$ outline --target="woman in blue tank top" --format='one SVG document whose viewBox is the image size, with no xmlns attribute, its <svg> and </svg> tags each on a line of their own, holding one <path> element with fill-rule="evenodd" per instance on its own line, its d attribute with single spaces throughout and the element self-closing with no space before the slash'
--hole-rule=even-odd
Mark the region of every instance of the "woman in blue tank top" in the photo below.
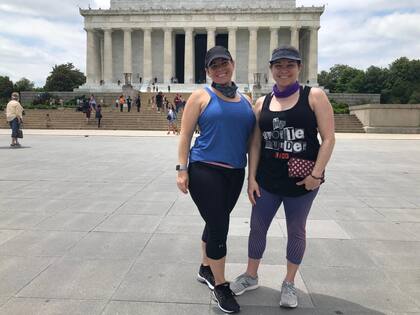
<svg viewBox="0 0 420 315">
<path fill-rule="evenodd" d="M 295 48 L 286 44 L 274 50 L 270 62 L 270 68 L 275 84 L 271 93 L 257 100 L 254 108 L 258 122 L 252 137 L 249 157 L 248 196 L 252 204 L 251 225 L 248 243 L 248 264 L 246 272 L 235 279 L 231 284 L 231 290 L 237 295 L 258 287 L 258 268 L 266 246 L 266 234 L 279 207 L 283 202 L 287 229 L 287 272 L 281 287 L 280 306 L 291 308 L 297 307 L 298 303 L 294 280 L 305 251 L 306 241 L 306 222 L 311 206 L 320 186 L 324 181 L 324 171 L 329 160 L 335 143 L 333 110 L 325 93 L 319 88 L 302 87 L 297 81 L 302 68 L 300 52 Z M 321 145 L 318 140 L 318 131 L 322 140 Z"/>
<path fill-rule="evenodd" d="M 227 313 L 238 313 L 240 309 L 224 276 L 226 249 L 226 242 L 228 231 L 230 213 L 233 209 L 239 197 L 242 188 L 247 161 L 248 141 L 255 125 L 255 119 L 250 100 L 238 92 L 235 84 L 232 79 L 235 64 L 228 50 L 220 46 L 216 46 L 207 51 L 205 59 L 206 72 L 213 82 L 211 86 L 194 91 L 188 100 L 183 113 L 179 146 L 177 172 L 177 186 L 184 193 L 190 192 L 192 198 L 205 222 L 205 226 L 202 236 L 202 263 L 199 270 L 197 279 L 213 290 L 212 294 L 220 309 Z M 198 124 L 200 131 L 200 135 L 190 150 L 191 139 Z"/>
</svg>

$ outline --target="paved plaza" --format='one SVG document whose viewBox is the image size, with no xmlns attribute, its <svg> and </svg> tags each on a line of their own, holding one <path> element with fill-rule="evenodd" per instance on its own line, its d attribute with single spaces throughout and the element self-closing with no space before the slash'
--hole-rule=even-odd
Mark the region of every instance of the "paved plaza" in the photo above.
<svg viewBox="0 0 420 315">
<path fill-rule="evenodd" d="M 27 131 L 19 149 L 9 149 L 10 130 L 0 130 L 0 315 L 32 314 L 135 315 L 182 315 L 222 314 L 212 301 L 207 287 L 196 281 L 200 258 L 200 240 L 203 222 L 189 196 L 179 193 L 175 184 L 178 138 L 159 132 L 119 132 L 81 131 Z M 302 314 L 420 314 L 420 135 L 337 135 L 337 144 L 327 171 L 327 179 L 314 203 L 307 225 L 307 251 L 296 282 L 301 306 L 291 312 L 278 307 L 280 286 L 285 272 L 286 231 L 283 210 L 279 211 L 270 229 L 266 253 L 259 273 L 261 288 L 238 297 L 242 315 Z M 232 214 L 228 243 L 227 276 L 230 280 L 246 269 L 250 209 L 245 187 Z"/>
</svg>

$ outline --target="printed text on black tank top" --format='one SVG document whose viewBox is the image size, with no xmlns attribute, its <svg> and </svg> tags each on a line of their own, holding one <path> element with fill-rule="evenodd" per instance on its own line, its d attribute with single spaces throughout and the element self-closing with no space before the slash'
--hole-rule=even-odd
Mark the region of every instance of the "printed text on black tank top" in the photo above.
<svg viewBox="0 0 420 315">
<path fill-rule="evenodd" d="M 302 153 L 306 151 L 307 143 L 305 140 L 305 130 L 302 128 L 286 127 L 286 121 L 278 119 L 277 117 L 273 119 L 273 130 L 263 132 L 263 137 L 265 141 L 265 149 L 276 151 L 282 151 L 286 153 L 290 153 L 297 154 Z M 275 158 L 285 159 L 289 158 L 289 154 L 275 154 Z"/>
</svg>

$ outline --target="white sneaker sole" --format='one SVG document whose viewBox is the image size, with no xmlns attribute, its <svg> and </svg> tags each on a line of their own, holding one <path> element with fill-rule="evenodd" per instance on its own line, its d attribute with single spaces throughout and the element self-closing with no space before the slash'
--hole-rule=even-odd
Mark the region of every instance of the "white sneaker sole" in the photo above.
<svg viewBox="0 0 420 315">
<path fill-rule="evenodd" d="M 206 284 L 209 288 L 210 290 L 214 290 L 214 286 L 203 277 L 199 275 L 201 274 L 197 274 L 197 281 L 199 281 L 201 283 Z"/>
<path fill-rule="evenodd" d="M 298 303 L 292 305 L 288 304 L 282 304 L 281 300 L 279 304 L 281 306 L 279 307 L 288 308 L 296 308 L 298 305 Z"/>
<path fill-rule="evenodd" d="M 233 291 L 231 292 L 234 292 L 235 296 L 237 296 L 241 295 L 247 291 L 249 291 L 257 289 L 259 286 L 257 283 L 256 285 L 250 286 L 244 289 L 243 290 L 236 293 Z"/>
</svg>

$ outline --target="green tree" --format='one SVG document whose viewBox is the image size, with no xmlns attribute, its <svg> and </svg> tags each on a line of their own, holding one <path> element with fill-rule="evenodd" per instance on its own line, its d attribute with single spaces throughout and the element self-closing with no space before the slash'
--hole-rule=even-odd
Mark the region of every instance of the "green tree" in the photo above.
<svg viewBox="0 0 420 315">
<path fill-rule="evenodd" d="M 385 69 L 374 66 L 371 66 L 366 70 L 365 75 L 365 83 L 364 92 L 369 93 L 374 93 L 378 94 L 381 93 L 385 86 L 385 82 L 386 82 L 389 75 L 389 70 L 385 68 Z"/>
<path fill-rule="evenodd" d="M 8 76 L 0 76 L 0 99 L 3 101 L 9 99 L 13 90 L 13 83 L 9 78 Z"/>
<path fill-rule="evenodd" d="M 34 88 L 34 82 L 32 82 L 28 79 L 26 78 L 22 78 L 16 82 L 15 83 L 13 87 L 15 91 L 21 92 L 22 91 L 32 91 Z"/>
<path fill-rule="evenodd" d="M 324 70 L 319 74 L 318 75 L 318 81 L 319 85 L 325 87 L 325 88 L 329 88 L 330 84 L 329 79 L 329 72 L 328 72 Z"/>
<path fill-rule="evenodd" d="M 44 90 L 49 91 L 71 91 L 75 88 L 85 83 L 86 82 L 86 78 L 83 73 L 73 67 L 75 66 L 71 63 L 66 63 L 68 64 L 56 65 L 54 66 L 52 71 L 48 77 L 47 76 L 45 87 L 44 85 Z"/>
<path fill-rule="evenodd" d="M 355 68 L 345 65 L 341 65 L 335 69 L 332 69 L 331 73 L 334 74 L 336 83 L 335 87 L 335 91 L 339 93 L 356 93 L 363 89 L 365 77 L 364 79 L 364 72 Z"/>
<path fill-rule="evenodd" d="M 415 91 L 411 94 L 409 101 L 410 104 L 420 104 L 420 89 Z"/>
<path fill-rule="evenodd" d="M 346 65 L 337 64 L 332 67 L 329 72 L 322 71 L 319 77 L 320 79 L 319 84 L 330 90 L 330 92 L 337 93 L 341 93 L 345 92 L 352 93 L 356 93 L 360 91 L 363 87 L 365 83 L 365 76 L 363 71 Z"/>
<path fill-rule="evenodd" d="M 415 100 L 416 96 L 411 97 L 415 92 L 420 90 L 420 60 L 409 60 L 405 56 L 394 61 L 389 68 L 389 75 L 385 83 L 384 93 L 386 102 L 406 104 Z"/>
</svg>

